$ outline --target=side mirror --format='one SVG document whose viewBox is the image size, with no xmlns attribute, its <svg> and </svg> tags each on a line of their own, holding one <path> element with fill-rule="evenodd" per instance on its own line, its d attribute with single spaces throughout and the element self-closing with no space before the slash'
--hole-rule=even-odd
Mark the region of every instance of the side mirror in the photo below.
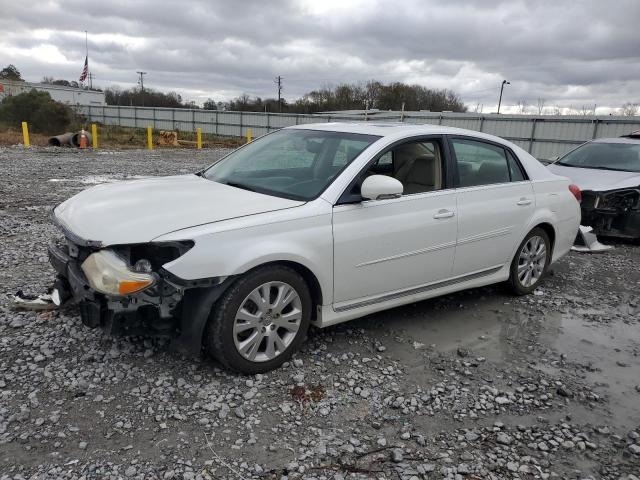
<svg viewBox="0 0 640 480">
<path fill-rule="evenodd" d="M 402 183 L 393 177 L 382 175 L 373 175 L 366 178 L 361 185 L 361 195 L 364 199 L 379 200 L 397 198 L 401 196 L 403 192 L 403 187 Z"/>
</svg>

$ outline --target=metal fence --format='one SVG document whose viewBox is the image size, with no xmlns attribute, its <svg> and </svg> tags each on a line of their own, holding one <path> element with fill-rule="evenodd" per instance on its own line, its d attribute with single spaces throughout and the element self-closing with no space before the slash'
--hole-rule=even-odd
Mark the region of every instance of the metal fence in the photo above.
<svg viewBox="0 0 640 480">
<path fill-rule="evenodd" d="M 143 128 L 150 127 L 159 130 L 171 130 L 195 132 L 198 127 L 204 133 L 225 136 L 245 136 L 249 127 L 252 131 L 252 135 L 256 137 L 284 127 L 301 124 L 340 121 L 400 121 L 413 124 L 434 124 L 469 129 L 496 135 L 511 141 L 541 159 L 550 158 L 564 153 L 583 142 L 594 138 L 615 137 L 640 129 L 640 117 L 521 115 L 509 115 L 437 112 L 386 112 L 310 114 L 286 114 L 179 109 L 147 107 L 99 106 L 80 106 L 78 111 L 91 121 L 109 125 Z"/>
</svg>

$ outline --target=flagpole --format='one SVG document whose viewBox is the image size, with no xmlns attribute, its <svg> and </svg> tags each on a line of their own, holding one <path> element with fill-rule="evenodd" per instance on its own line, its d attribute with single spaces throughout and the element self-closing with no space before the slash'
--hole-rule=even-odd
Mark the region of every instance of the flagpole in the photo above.
<svg viewBox="0 0 640 480">
<path fill-rule="evenodd" d="M 88 33 L 86 29 L 85 32 L 85 42 L 86 56 L 87 66 L 88 64 Z M 92 86 L 92 80 L 90 75 L 89 77 L 89 87 L 91 90 Z"/>
</svg>

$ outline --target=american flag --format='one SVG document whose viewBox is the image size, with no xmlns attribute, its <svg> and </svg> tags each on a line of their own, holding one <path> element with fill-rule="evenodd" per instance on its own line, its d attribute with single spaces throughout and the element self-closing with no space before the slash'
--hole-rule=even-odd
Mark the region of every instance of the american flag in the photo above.
<svg viewBox="0 0 640 480">
<path fill-rule="evenodd" d="M 81 82 L 84 82 L 86 79 L 88 75 L 88 56 L 86 56 L 84 66 L 81 74 L 79 78 L 80 83 Z"/>
</svg>

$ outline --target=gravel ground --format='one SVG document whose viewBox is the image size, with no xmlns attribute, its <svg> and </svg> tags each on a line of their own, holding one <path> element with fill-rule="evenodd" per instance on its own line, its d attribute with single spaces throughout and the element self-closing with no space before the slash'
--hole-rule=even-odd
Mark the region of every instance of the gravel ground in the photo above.
<svg viewBox="0 0 640 480">
<path fill-rule="evenodd" d="M 324 330 L 312 330 L 302 350 L 279 371 L 250 377 L 230 374 L 208 359 L 194 360 L 178 356 L 159 340 L 144 338 L 111 338 L 81 325 L 76 308 L 44 313 L 11 311 L 7 297 L 0 300 L 0 478 L 162 478 L 207 479 L 284 478 L 331 479 L 356 478 L 405 479 L 599 478 L 637 480 L 640 475 L 640 354 L 639 246 L 617 243 L 614 251 L 600 255 L 571 254 L 560 262 L 535 295 L 515 299 L 501 286 L 476 289 L 387 311 Z M 46 258 L 46 243 L 56 233 L 47 216 L 50 207 L 91 184 L 141 175 L 159 175 L 192 172 L 222 155 L 224 151 L 119 151 L 79 152 L 72 150 L 0 148 L 2 179 L 0 186 L 0 284 L 3 292 L 42 293 L 54 276 Z"/>
</svg>

